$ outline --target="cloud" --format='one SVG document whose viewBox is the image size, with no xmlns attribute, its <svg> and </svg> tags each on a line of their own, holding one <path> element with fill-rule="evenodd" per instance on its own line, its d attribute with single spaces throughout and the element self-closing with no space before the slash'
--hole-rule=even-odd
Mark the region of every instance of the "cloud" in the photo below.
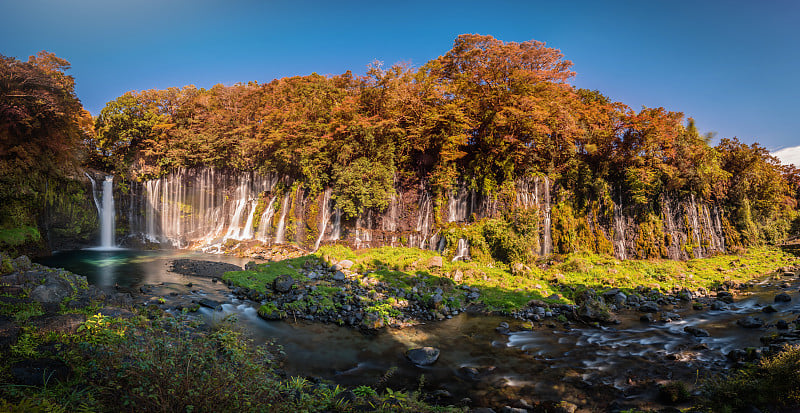
<svg viewBox="0 0 800 413">
<path fill-rule="evenodd" d="M 784 164 L 793 164 L 800 169 L 800 146 L 795 146 L 781 149 L 772 153 L 772 155 L 776 157 Z"/>
</svg>

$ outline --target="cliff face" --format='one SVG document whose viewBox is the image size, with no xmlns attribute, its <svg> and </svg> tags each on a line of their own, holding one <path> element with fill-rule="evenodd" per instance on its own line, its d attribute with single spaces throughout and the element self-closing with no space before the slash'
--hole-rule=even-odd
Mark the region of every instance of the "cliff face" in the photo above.
<svg viewBox="0 0 800 413">
<path fill-rule="evenodd" d="M 722 213 L 717 206 L 691 197 L 681 198 L 662 196 L 659 200 L 659 216 L 639 217 L 635 208 L 615 202 L 612 207 L 598 207 L 594 214 L 574 214 L 566 219 L 564 209 L 555 204 L 553 183 L 545 177 L 534 177 L 517 183 L 512 196 L 490 197 L 462 188 L 436 200 L 424 182 L 409 188 L 398 188 L 384 211 L 368 210 L 354 218 L 346 219 L 335 206 L 336 195 L 330 188 L 313 196 L 297 182 L 282 176 L 220 171 L 207 168 L 177 170 L 162 178 L 129 185 L 128 194 L 118 194 L 117 225 L 126 229 L 128 242 L 136 240 L 183 248 L 195 248 L 213 252 L 239 241 L 256 240 L 267 244 L 296 243 L 310 249 L 328 242 L 345 242 L 357 248 L 381 246 L 406 246 L 449 251 L 457 255 L 465 252 L 466 240 L 448 246 L 443 232 L 488 217 L 496 217 L 509 210 L 522 210 L 535 213 L 537 223 L 538 255 L 569 251 L 579 245 L 589 245 L 589 249 L 614 253 L 618 258 L 657 257 L 677 259 L 706 256 L 725 249 Z"/>
</svg>

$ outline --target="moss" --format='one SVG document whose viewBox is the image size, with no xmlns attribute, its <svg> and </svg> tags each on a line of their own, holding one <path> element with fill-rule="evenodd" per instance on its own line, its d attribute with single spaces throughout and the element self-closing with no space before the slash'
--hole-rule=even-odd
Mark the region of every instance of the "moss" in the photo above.
<svg viewBox="0 0 800 413">
<path fill-rule="evenodd" d="M 303 267 L 309 261 L 315 261 L 318 259 L 313 256 L 303 256 L 297 258 L 289 259 L 272 263 L 260 264 L 251 270 L 226 272 L 222 278 L 226 281 L 237 286 L 251 289 L 262 293 L 266 292 L 276 278 L 281 275 L 288 275 L 297 281 L 304 281 L 308 278 L 304 276 L 296 269 Z"/>
<path fill-rule="evenodd" d="M 263 214 L 268 205 L 269 201 L 267 196 L 267 192 L 263 192 L 259 194 L 257 203 L 255 208 L 252 226 L 253 233 L 256 233 L 260 225 Z"/>
<path fill-rule="evenodd" d="M 30 226 L 25 226 L 21 227 L 4 229 L 0 229 L 0 246 L 6 246 L 15 247 L 23 245 L 30 242 L 37 242 L 41 240 L 41 234 L 37 228 Z"/>
</svg>

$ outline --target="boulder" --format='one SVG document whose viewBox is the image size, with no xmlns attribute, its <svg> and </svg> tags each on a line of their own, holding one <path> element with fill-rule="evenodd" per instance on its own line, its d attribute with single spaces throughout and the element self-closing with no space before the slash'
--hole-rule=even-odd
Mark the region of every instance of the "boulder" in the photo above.
<svg viewBox="0 0 800 413">
<path fill-rule="evenodd" d="M 656 302 L 650 301 L 644 301 L 639 307 L 639 311 L 647 313 L 655 313 L 659 311 L 659 306 Z"/>
<path fill-rule="evenodd" d="M 13 265 L 16 271 L 20 271 L 21 272 L 30 270 L 32 267 L 32 263 L 29 257 L 22 255 L 13 260 Z"/>
<path fill-rule="evenodd" d="M 294 282 L 293 278 L 289 275 L 279 275 L 273 282 L 273 289 L 278 292 L 283 293 L 289 292 L 292 288 L 294 286 Z"/>
<path fill-rule="evenodd" d="M 587 320 L 592 321 L 610 322 L 614 320 L 614 318 L 607 306 L 599 300 L 592 298 L 586 298 L 579 307 L 577 313 L 579 316 Z"/>
<path fill-rule="evenodd" d="M 718 311 L 723 311 L 728 309 L 728 308 L 727 304 L 722 301 L 718 300 L 715 300 L 711 305 L 711 310 Z"/>
<path fill-rule="evenodd" d="M 82 314 L 61 314 L 63 315 L 45 316 L 36 317 L 31 320 L 33 325 L 37 328 L 39 332 L 44 333 L 54 332 L 55 333 L 66 333 L 73 334 L 77 332 L 79 326 L 86 321 L 86 315 Z"/>
<path fill-rule="evenodd" d="M 343 261 L 339 261 L 337 264 L 340 268 L 338 269 L 349 269 L 355 264 L 350 260 L 341 260 Z"/>
<path fill-rule="evenodd" d="M 788 294 L 784 292 L 783 292 L 779 294 L 777 294 L 774 298 L 774 302 L 778 303 L 781 302 L 790 302 L 792 297 Z"/>
<path fill-rule="evenodd" d="M 751 316 L 741 319 L 736 322 L 739 326 L 746 328 L 758 328 L 764 326 L 764 321 L 759 318 Z"/>
<path fill-rule="evenodd" d="M 45 283 L 38 286 L 33 289 L 30 294 L 30 298 L 41 303 L 59 303 L 73 292 L 73 288 L 71 284 L 67 279 L 59 277 L 48 277 Z"/>
<path fill-rule="evenodd" d="M 434 364 L 438 359 L 440 355 L 440 349 L 433 347 L 422 347 L 408 350 L 405 355 L 412 363 L 418 366 L 426 366 Z"/>
<path fill-rule="evenodd" d="M 434 256 L 429 259 L 427 263 L 428 267 L 432 267 L 441 268 L 443 265 L 443 258 L 440 256 Z"/>
<path fill-rule="evenodd" d="M 334 274 L 332 278 L 337 281 L 341 281 L 345 280 L 346 276 L 341 270 L 337 270 Z"/>
<path fill-rule="evenodd" d="M 461 283 L 463 280 L 464 275 L 462 271 L 458 269 L 457 269 L 453 272 L 452 277 L 453 281 L 457 283 Z"/>
<path fill-rule="evenodd" d="M 709 337 L 710 335 L 706 330 L 702 329 L 692 326 L 686 326 L 684 329 L 685 332 L 695 337 Z"/>
<path fill-rule="evenodd" d="M 208 298 L 203 298 L 198 301 L 198 304 L 204 307 L 212 309 L 216 309 L 221 308 L 221 303 L 218 302 L 214 300 L 206 299 Z"/>
<path fill-rule="evenodd" d="M 776 310 L 772 305 L 768 305 L 762 309 L 762 312 L 767 313 L 773 313 L 777 312 L 777 308 Z"/>
<path fill-rule="evenodd" d="M 731 293 L 726 291 L 721 291 L 717 293 L 717 300 L 721 301 L 725 303 L 729 304 L 733 303 L 734 299 Z"/>
</svg>

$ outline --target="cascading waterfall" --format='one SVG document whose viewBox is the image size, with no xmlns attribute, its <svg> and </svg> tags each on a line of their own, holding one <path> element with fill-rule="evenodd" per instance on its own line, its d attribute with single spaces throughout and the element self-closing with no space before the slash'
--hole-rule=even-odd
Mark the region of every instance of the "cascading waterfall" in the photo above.
<svg viewBox="0 0 800 413">
<path fill-rule="evenodd" d="M 290 199 L 290 195 L 288 192 L 284 197 L 281 209 L 281 215 L 276 229 L 275 242 L 277 244 L 284 243 L 285 227 L 285 220 L 288 208 L 288 204 Z"/>
<path fill-rule="evenodd" d="M 115 214 L 113 194 L 113 176 L 109 175 L 105 177 L 102 186 L 102 191 L 101 198 L 98 200 L 96 181 L 87 173 L 85 173 L 91 183 L 92 187 L 93 199 L 97 210 L 100 223 L 100 245 L 97 249 L 112 249 L 116 248 L 114 236 L 115 230 Z"/>
<path fill-rule="evenodd" d="M 333 200 L 336 195 L 329 187 L 317 198 L 287 177 L 246 172 L 217 171 L 212 168 L 177 169 L 163 177 L 131 185 L 129 208 L 120 216 L 127 220 L 133 234 L 143 240 L 168 244 L 181 248 L 195 248 L 217 252 L 225 250 L 226 240 L 256 240 L 265 243 L 282 243 L 308 239 L 307 227 L 315 225 L 320 233 L 301 246 L 318 248 L 326 241 L 344 240 L 359 246 L 401 245 L 442 251 L 444 239 L 438 218 L 445 222 L 466 223 L 474 213 L 477 219 L 496 216 L 498 205 L 507 207 L 505 199 L 486 197 L 462 186 L 450 192 L 442 211 L 434 210 L 434 200 L 429 188 L 422 181 L 415 189 L 396 188 L 385 211 L 368 209 L 355 221 L 343 222 L 341 209 L 335 207 Z M 724 235 L 721 224 L 721 214 L 716 206 L 689 196 L 671 199 L 665 194 L 662 199 L 663 229 L 670 239 L 666 254 L 671 258 L 687 258 L 682 246 L 688 243 L 699 246 L 692 255 L 702 255 L 724 249 Z M 539 255 L 552 254 L 551 223 L 551 181 L 546 177 L 534 176 L 520 179 L 516 185 L 516 199 L 511 199 L 517 208 L 531 209 L 539 215 Z M 607 206 L 613 209 L 611 222 L 588 222 L 593 231 L 602 231 L 611 234 L 615 255 L 623 259 L 627 258 L 629 246 L 636 243 L 635 219 L 621 202 L 623 194 L 619 194 L 619 201 Z M 112 213 L 111 225 L 103 225 L 103 245 L 113 245 L 113 206 L 103 206 L 107 198 L 102 198 L 100 184 L 93 181 L 94 199 L 101 221 L 106 212 Z M 292 193 L 275 191 L 279 181 L 282 188 L 298 188 Z M 402 201 L 416 197 L 416 201 L 407 205 Z M 320 208 L 310 208 L 309 202 L 319 203 Z M 305 216 L 313 210 L 319 211 L 315 216 Z M 290 231 L 294 234 L 293 239 L 285 239 Z M 110 180 L 102 186 L 114 184 Z"/>
<path fill-rule="evenodd" d="M 466 239 L 460 238 L 457 243 L 456 254 L 452 260 L 453 262 L 458 261 L 470 260 L 469 249 L 469 245 Z"/>
<path fill-rule="evenodd" d="M 329 204 L 331 200 L 332 188 L 326 188 L 323 195 L 323 199 L 321 209 L 321 217 L 319 227 L 319 235 L 315 243 L 314 250 L 316 251 L 319 247 L 325 235 L 328 223 L 330 219 L 330 206 Z"/>
</svg>

